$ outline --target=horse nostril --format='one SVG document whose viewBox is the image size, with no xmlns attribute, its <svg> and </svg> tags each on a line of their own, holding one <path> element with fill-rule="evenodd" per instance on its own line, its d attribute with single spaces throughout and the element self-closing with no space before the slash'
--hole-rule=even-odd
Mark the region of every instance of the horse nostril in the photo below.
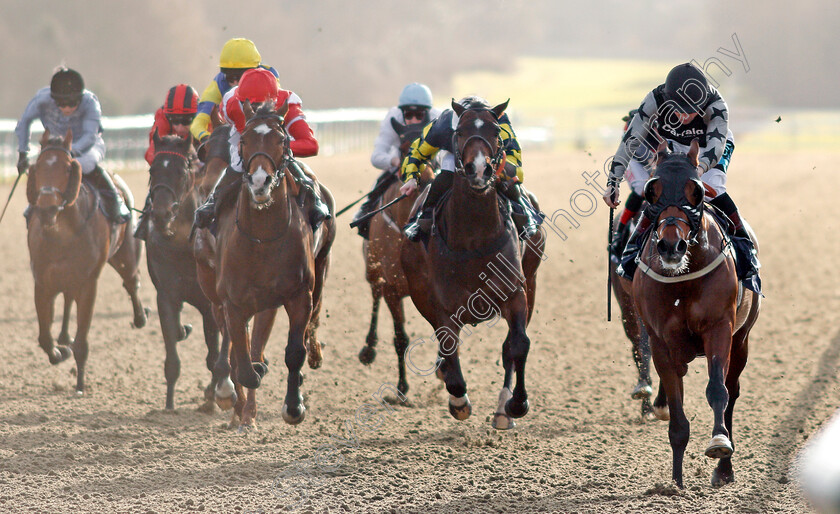
<svg viewBox="0 0 840 514">
<path fill-rule="evenodd" d="M 668 251 L 668 247 L 667 243 L 663 240 L 659 240 L 656 245 L 657 249 L 657 251 L 661 254 L 666 254 Z"/>
<path fill-rule="evenodd" d="M 474 164 L 470 163 L 467 163 L 464 167 L 465 174 L 469 176 L 475 174 L 475 168 Z"/>
<path fill-rule="evenodd" d="M 684 254 L 687 250 L 687 243 L 685 240 L 681 240 L 676 244 L 676 249 L 679 254 Z"/>
</svg>

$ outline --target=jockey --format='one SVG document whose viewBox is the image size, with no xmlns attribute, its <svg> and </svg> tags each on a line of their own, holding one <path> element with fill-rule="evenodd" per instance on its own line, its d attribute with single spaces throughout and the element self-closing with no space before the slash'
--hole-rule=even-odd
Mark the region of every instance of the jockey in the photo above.
<svg viewBox="0 0 840 514">
<path fill-rule="evenodd" d="M 201 95 L 196 116 L 192 123 L 190 130 L 196 140 L 201 144 L 205 143 L 212 130 L 211 116 L 214 108 L 218 107 L 226 93 L 238 84 L 245 71 L 259 67 L 270 70 L 275 76 L 279 76 L 278 72 L 272 67 L 261 64 L 261 56 L 253 42 L 247 39 L 239 38 L 233 38 L 226 42 L 221 51 L 219 64 L 220 70 L 204 90 Z M 204 156 L 200 145 L 199 156 Z"/>
<path fill-rule="evenodd" d="M 618 205 L 619 183 L 625 175 L 634 191 L 641 194 L 650 171 L 641 163 L 654 153 L 659 140 L 666 140 L 673 151 L 686 152 L 692 140 L 698 138 L 701 146 L 697 173 L 705 186 L 709 203 L 718 208 L 732 220 L 735 231 L 732 241 L 738 263 L 738 275 L 747 287 L 759 293 L 760 287 L 758 273 L 759 263 L 753 246 L 734 202 L 726 191 L 726 173 L 734 148 L 734 139 L 728 124 L 727 105 L 716 89 L 709 85 L 702 71 L 687 62 L 670 70 L 664 84 L 657 87 L 646 96 L 632 120 L 613 159 L 604 200 L 611 208 Z M 635 259 L 640 248 L 640 237 L 651 225 L 650 213 L 646 211 L 626 245 L 617 272 L 630 280 L 635 272 Z"/>
<path fill-rule="evenodd" d="M 645 182 L 650 174 L 638 160 L 632 160 L 629 164 L 628 168 L 625 173 L 625 177 L 631 185 L 631 189 L 619 219 L 619 224 L 611 243 L 610 250 L 611 257 L 617 264 L 626 245 L 629 234 L 629 223 L 636 215 L 643 205 L 644 199 L 642 195 Z M 638 111 L 638 109 L 634 109 L 621 119 L 625 122 L 623 133 L 628 130 L 630 123 Z M 637 176 L 645 178 L 638 179 Z"/>
<path fill-rule="evenodd" d="M 292 155 L 288 168 L 296 181 L 306 193 L 306 202 L 305 206 L 310 224 L 315 230 L 322 221 L 331 217 L 329 210 L 315 190 L 315 184 L 303 171 L 293 157 L 306 157 L 318 155 L 318 144 L 301 108 L 301 99 L 291 91 L 279 89 L 276 76 L 266 68 L 258 68 L 244 73 L 239 84 L 225 95 L 221 105 L 221 113 L 226 122 L 232 126 L 229 139 L 231 163 L 219 179 L 207 201 L 195 212 L 195 225 L 200 228 L 208 228 L 218 213 L 218 208 L 235 195 L 243 178 L 243 165 L 239 151 L 240 139 L 246 123 L 242 105 L 248 99 L 255 110 L 260 103 L 272 100 L 278 109 L 288 102 L 288 109 L 284 119 L 284 125 L 290 137 L 290 147 Z"/>
<path fill-rule="evenodd" d="M 71 156 L 80 163 L 84 178 L 99 191 L 107 218 L 113 223 L 122 224 L 128 221 L 130 214 L 110 175 L 98 164 L 103 160 L 105 153 L 105 144 L 102 138 L 101 109 L 98 99 L 93 93 L 85 89 L 83 79 L 77 71 L 61 66 L 52 77 L 50 86 L 40 89 L 28 104 L 16 127 L 18 140 L 19 158 L 17 166 L 20 175 L 28 170 L 28 160 L 27 156 L 31 125 L 37 117 L 45 128 L 53 135 L 63 135 L 71 128 L 73 133 Z M 28 217 L 30 208 L 23 214 Z"/>
<path fill-rule="evenodd" d="M 169 89 L 165 102 L 155 113 L 153 125 L 149 133 L 149 146 L 145 154 L 146 161 L 151 165 L 154 159 L 155 153 L 153 138 L 155 133 L 160 137 L 173 134 L 186 140 L 190 135 L 190 125 L 195 117 L 197 111 L 198 95 L 195 89 L 186 84 L 179 84 Z M 134 234 L 137 239 L 146 240 L 148 233 L 148 224 L 147 215 L 151 205 L 151 194 L 149 193 L 146 198 L 143 210 L 138 220 L 138 224 Z"/>
<path fill-rule="evenodd" d="M 416 242 L 427 236 L 432 225 L 432 212 L 434 207 L 453 182 L 456 163 L 454 158 L 453 137 L 458 120 L 457 116 L 453 110 L 447 109 L 435 120 L 424 128 L 422 136 L 412 143 L 409 155 L 401 164 L 401 174 L 404 184 L 400 190 L 401 194 L 410 194 L 417 189 L 421 166 L 429 162 L 441 149 L 448 151 L 441 162 L 441 170 L 435 178 L 420 210 L 404 229 L 404 233 L 409 240 Z M 514 221 L 521 220 L 522 227 L 516 226 L 520 236 L 531 237 L 538 231 L 538 226 L 541 221 L 536 219 L 526 195 L 522 194 L 520 185 L 523 179 L 520 147 L 507 115 L 503 114 L 498 120 L 501 129 L 500 135 L 506 156 L 506 163 L 504 169 L 505 181 L 499 188 L 511 201 L 515 209 L 521 208 L 521 212 L 517 212 Z M 475 96 L 468 96 L 457 102 L 466 108 L 476 107 L 490 109 L 491 107 L 485 99 Z"/>
<path fill-rule="evenodd" d="M 418 83 L 412 83 L 405 86 L 399 96 L 398 105 L 389 109 L 385 117 L 381 122 L 379 134 L 374 143 L 374 149 L 370 159 L 373 166 L 383 171 L 379 176 L 367 198 L 354 217 L 354 221 L 366 215 L 374 209 L 382 196 L 391 184 L 399 179 L 398 172 L 400 165 L 400 138 L 391 123 L 392 119 L 404 125 L 426 124 L 440 116 L 441 110 L 432 107 L 432 93 L 426 85 Z M 370 219 L 358 224 L 358 231 L 363 238 L 367 239 L 370 225 Z"/>
</svg>

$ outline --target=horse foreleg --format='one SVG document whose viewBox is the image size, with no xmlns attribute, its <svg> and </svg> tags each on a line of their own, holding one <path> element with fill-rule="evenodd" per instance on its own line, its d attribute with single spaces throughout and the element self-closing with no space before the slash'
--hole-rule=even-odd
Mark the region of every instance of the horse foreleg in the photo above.
<svg viewBox="0 0 840 514">
<path fill-rule="evenodd" d="M 398 360 L 398 372 L 399 376 L 397 388 L 400 393 L 406 394 L 409 389 L 406 376 L 405 353 L 409 343 L 409 338 L 404 327 L 405 320 L 402 299 L 396 289 L 392 288 L 388 288 L 385 295 L 385 299 L 393 320 L 394 326 L 394 345 Z"/>
<path fill-rule="evenodd" d="M 301 369 L 306 356 L 306 349 L 304 345 L 304 335 L 312 313 L 312 297 L 308 290 L 289 301 L 284 306 L 289 318 L 289 331 L 287 344 L 285 352 L 285 363 L 288 369 L 287 392 L 282 410 L 282 417 L 288 423 L 294 425 L 304 420 L 306 408 L 303 404 L 303 396 L 300 390 L 301 380 Z"/>
<path fill-rule="evenodd" d="M 447 319 L 436 327 L 435 335 L 438 340 L 439 350 L 439 358 L 443 359 L 442 366 L 438 368 L 438 373 L 442 373 L 446 388 L 450 395 L 449 400 L 449 411 L 452 416 L 460 421 L 468 419 L 471 414 L 471 403 L 467 394 L 467 386 L 460 367 L 460 362 L 458 349 L 461 343 L 459 335 L 461 327 L 453 323 L 451 319 Z"/>
<path fill-rule="evenodd" d="M 231 339 L 232 353 L 235 357 L 235 371 L 236 383 L 248 388 L 255 389 L 259 387 L 260 383 L 260 377 L 251 363 L 250 354 L 250 338 L 247 327 L 248 319 L 242 310 L 228 301 L 224 306 L 224 310 L 228 334 Z"/>
<path fill-rule="evenodd" d="M 139 297 L 140 279 L 139 265 L 140 243 L 129 231 L 130 227 L 126 227 L 126 233 L 118 251 L 107 261 L 118 273 L 123 280 L 123 287 L 128 293 L 132 303 L 134 319 L 132 323 L 132 328 L 143 328 L 151 311 L 144 307 Z"/>
<path fill-rule="evenodd" d="M 277 309 L 270 309 L 256 314 L 251 338 L 250 361 L 261 380 L 269 370 L 264 357 L 264 350 L 274 324 Z M 239 430 L 242 432 L 256 428 L 255 420 L 257 409 L 255 389 L 250 389 L 246 392 L 247 398 L 243 398 L 244 404 L 240 406 L 238 401 L 236 407 L 241 419 Z"/>
<path fill-rule="evenodd" d="M 690 433 L 690 424 L 683 411 L 683 377 L 687 369 L 686 365 L 673 362 L 664 342 L 657 340 L 651 335 L 651 346 L 654 363 L 662 385 L 666 394 L 670 417 L 669 432 L 669 439 L 672 450 L 672 478 L 679 488 L 683 488 L 683 459 Z"/>
<path fill-rule="evenodd" d="M 73 345 L 73 352 L 77 366 L 77 379 L 76 394 L 80 395 L 84 394 L 84 387 L 85 369 L 89 348 L 87 339 L 92 320 L 97 288 L 97 281 L 92 279 L 80 289 L 77 299 L 77 330 L 75 339 Z"/>
<path fill-rule="evenodd" d="M 711 439 L 705 451 L 706 456 L 713 458 L 722 458 L 732 455 L 733 449 L 724 421 L 724 414 L 729 401 L 729 395 L 725 383 L 725 379 L 728 373 L 731 348 L 732 347 L 731 324 L 727 322 L 722 322 L 713 326 L 703 334 L 704 347 L 706 356 L 709 379 L 706 391 L 706 397 L 714 415 L 714 424 Z"/>
<path fill-rule="evenodd" d="M 220 351 L 219 330 L 211 308 L 209 303 L 201 309 L 203 324 L 204 337 L 207 349 L 206 364 L 207 369 L 211 372 L 211 382 L 205 390 L 204 396 L 207 402 L 212 402 L 214 401 L 214 391 L 217 384 L 216 376 L 214 372 L 216 364 L 219 358 Z M 208 407 L 212 412 L 212 403 Z"/>
<path fill-rule="evenodd" d="M 56 342 L 60 346 L 70 346 L 73 341 L 69 334 L 69 323 L 74 300 L 66 291 L 63 295 L 64 307 L 61 330 Z"/>
<path fill-rule="evenodd" d="M 527 414 L 529 405 L 525 383 L 525 366 L 530 347 L 530 341 L 525 331 L 527 316 L 527 311 L 524 305 L 519 305 L 519 302 L 514 302 L 509 321 L 509 344 L 507 348 L 509 367 L 511 363 L 516 373 L 516 383 L 512 392 L 512 396 L 505 404 L 505 413 L 513 418 L 520 418 Z M 517 305 L 521 308 L 516 309 Z"/>
<path fill-rule="evenodd" d="M 724 416 L 725 424 L 730 436 L 730 442 L 734 451 L 734 439 L 732 422 L 734 406 L 740 395 L 740 386 L 739 377 L 747 362 L 748 348 L 748 335 L 743 335 L 743 340 L 739 341 L 740 337 L 737 333 L 733 344 L 729 369 L 726 379 L 726 387 L 729 394 L 729 401 Z M 720 459 L 712 475 L 711 484 L 716 487 L 734 482 L 734 473 L 730 456 Z"/>
<path fill-rule="evenodd" d="M 221 306 L 214 304 L 213 307 L 214 318 L 222 334 L 222 340 L 218 357 L 213 369 L 213 379 L 216 383 L 215 396 L 216 403 L 222 411 L 231 409 L 237 401 L 237 396 L 235 387 L 231 377 L 231 360 L 233 357 L 231 350 L 231 341 L 227 331 L 225 318 Z"/>
<path fill-rule="evenodd" d="M 63 346 L 56 347 L 51 334 L 51 328 L 54 316 L 54 304 L 57 294 L 49 292 L 44 286 L 40 286 L 36 281 L 34 296 L 36 309 L 39 325 L 39 330 L 38 341 L 40 346 L 47 355 L 51 364 L 55 365 L 65 360 L 71 356 L 72 352 L 69 347 Z"/>
<path fill-rule="evenodd" d="M 329 265 L 329 247 L 326 247 L 315 260 L 315 280 L 312 295 L 312 311 L 308 325 L 305 334 L 305 343 L 307 351 L 309 368 L 314 369 L 318 369 L 322 364 L 323 359 L 322 346 L 317 336 L 317 329 L 320 323 L 320 312 L 322 305 L 323 293 L 323 289 Z"/>
<path fill-rule="evenodd" d="M 378 342 L 377 330 L 378 322 L 378 317 L 381 300 L 383 295 L 382 290 L 382 285 L 378 282 L 371 283 L 372 301 L 372 309 L 369 330 L 366 338 L 365 345 L 360 351 L 358 356 L 361 363 L 368 365 L 372 364 L 375 360 L 376 356 L 376 346 Z"/>
<path fill-rule="evenodd" d="M 176 384 L 180 374 L 180 360 L 178 355 L 177 346 L 182 328 L 180 321 L 181 302 L 173 298 L 164 292 L 158 291 L 157 298 L 157 305 L 162 335 L 164 340 L 166 354 L 164 366 L 165 376 L 167 384 L 165 409 L 174 410 L 174 393 Z"/>
<path fill-rule="evenodd" d="M 493 418 L 492 427 L 498 430 L 506 430 L 514 428 L 516 425 L 512 417 L 505 412 L 505 407 L 507 403 L 512 397 L 512 392 L 511 388 L 514 372 L 514 366 L 511 358 L 510 349 L 510 344 L 511 336 L 509 330 L 502 347 L 502 362 L 504 373 L 503 387 L 499 394 L 497 408 Z"/>
</svg>

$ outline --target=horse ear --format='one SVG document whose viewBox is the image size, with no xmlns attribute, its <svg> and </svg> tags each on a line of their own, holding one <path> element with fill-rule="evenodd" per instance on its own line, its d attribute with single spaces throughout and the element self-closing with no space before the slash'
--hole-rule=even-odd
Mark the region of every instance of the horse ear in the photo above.
<svg viewBox="0 0 840 514">
<path fill-rule="evenodd" d="M 402 135 L 405 131 L 407 127 L 392 117 L 391 119 L 390 117 L 390 122 L 393 128 L 398 135 Z"/>
<path fill-rule="evenodd" d="M 73 204 L 77 198 L 79 193 L 81 183 L 82 173 L 81 164 L 75 159 L 70 162 L 68 170 L 69 172 L 69 177 L 67 186 L 62 196 L 68 206 Z"/>
<path fill-rule="evenodd" d="M 655 156 L 653 158 L 651 165 L 655 168 L 661 160 L 668 156 L 670 152 L 668 147 L 668 143 L 663 138 L 660 142 L 657 148 Z"/>
<path fill-rule="evenodd" d="M 690 201 L 692 205 L 696 207 L 703 201 L 705 194 L 705 188 L 701 180 L 697 178 L 692 178 L 686 185 L 686 196 Z"/>
<path fill-rule="evenodd" d="M 453 97 L 451 101 L 451 106 L 456 115 L 460 117 L 466 110 L 467 109 L 460 104 L 456 102 Z"/>
<path fill-rule="evenodd" d="M 246 99 L 243 103 L 242 107 L 246 120 L 248 120 L 254 116 L 254 111 L 250 101 Z"/>
<path fill-rule="evenodd" d="M 42 147 L 46 145 L 47 144 L 49 140 L 50 134 L 49 130 L 45 128 L 44 132 L 40 140 L 40 143 Z"/>
<path fill-rule="evenodd" d="M 496 116 L 496 118 L 500 118 L 508 106 L 510 99 L 507 100 L 507 101 L 494 107 L 492 110 Z"/>
<path fill-rule="evenodd" d="M 698 158 L 699 148 L 699 140 L 696 138 L 691 141 L 690 146 L 688 153 L 688 158 L 690 163 L 696 168 L 699 164 Z"/>
<path fill-rule="evenodd" d="M 63 145 L 68 151 L 71 150 L 73 138 L 73 132 L 71 128 L 68 128 L 64 138 Z"/>
<path fill-rule="evenodd" d="M 661 184 L 659 184 L 660 178 L 655 176 L 649 179 L 645 185 L 644 190 L 644 196 L 646 201 L 651 205 L 655 204 L 658 198 L 661 193 Z"/>
<path fill-rule="evenodd" d="M 279 108 L 275 110 L 276 113 L 283 118 L 285 118 L 286 114 L 288 113 L 289 107 L 289 98 L 287 98 L 284 102 Z"/>
</svg>

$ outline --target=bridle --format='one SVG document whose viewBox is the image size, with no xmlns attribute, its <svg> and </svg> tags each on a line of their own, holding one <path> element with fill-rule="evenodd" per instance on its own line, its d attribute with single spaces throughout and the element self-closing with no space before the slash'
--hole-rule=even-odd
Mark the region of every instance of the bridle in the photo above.
<svg viewBox="0 0 840 514">
<path fill-rule="evenodd" d="M 272 168 L 270 187 L 272 189 L 284 178 L 289 159 L 291 158 L 290 142 L 288 137 L 284 137 L 282 156 L 278 164 L 271 155 L 266 152 L 262 151 L 255 152 L 249 156 L 246 162 L 245 171 L 242 178 L 250 184 L 253 180 L 250 171 L 252 161 L 257 157 L 262 156 L 268 160 Z M 242 140 L 247 132 L 254 131 L 254 127 L 248 127 L 255 122 L 265 120 L 278 122 L 280 127 L 283 127 L 284 120 L 283 117 L 277 114 L 262 114 L 255 116 L 248 120 L 242 134 L 240 141 L 240 155 L 242 155 Z M 282 129 L 271 129 L 285 134 Z"/>
<path fill-rule="evenodd" d="M 63 211 L 69 201 L 66 197 L 66 189 L 63 191 L 53 186 L 42 186 L 38 191 L 37 199 L 44 195 L 59 195 L 62 199 L 62 203 L 57 206 L 58 212 Z M 73 157 L 71 151 L 62 146 L 55 145 L 51 145 L 42 148 L 39 154 L 38 161 L 40 161 L 45 152 L 52 151 L 58 151 L 66 154 L 72 161 Z M 38 209 L 38 205 L 33 205 L 33 209 Z"/>
<path fill-rule="evenodd" d="M 467 137 L 462 146 L 458 145 L 457 140 L 460 134 L 462 115 L 459 120 L 459 124 L 452 136 L 452 145 L 455 163 L 455 172 L 465 177 L 465 167 L 462 158 L 462 147 L 465 148 L 472 140 L 476 139 L 483 143 L 492 151 L 493 146 L 482 134 L 474 134 Z M 494 121 L 492 125 L 496 132 L 496 151 L 489 164 L 495 172 L 489 181 L 489 185 L 495 180 L 500 167 L 504 165 L 505 159 L 505 155 L 503 143 L 501 136 L 501 129 L 498 122 Z M 465 112 L 489 112 L 495 120 L 495 115 L 490 109 L 480 108 L 473 108 Z"/>
<path fill-rule="evenodd" d="M 192 190 L 195 182 L 195 176 L 191 169 L 191 156 L 174 151 L 166 150 L 160 150 L 155 153 L 153 159 L 153 163 L 157 161 L 159 155 L 172 155 L 178 157 L 184 161 L 184 173 L 188 179 L 189 183 L 183 194 L 179 195 L 172 186 L 163 182 L 156 184 L 151 188 L 149 194 L 152 202 L 154 203 L 154 197 L 155 191 L 162 189 L 171 193 L 173 198 L 172 210 L 173 214 L 173 218 L 178 216 L 181 204 L 180 199 L 182 198 Z"/>
</svg>

